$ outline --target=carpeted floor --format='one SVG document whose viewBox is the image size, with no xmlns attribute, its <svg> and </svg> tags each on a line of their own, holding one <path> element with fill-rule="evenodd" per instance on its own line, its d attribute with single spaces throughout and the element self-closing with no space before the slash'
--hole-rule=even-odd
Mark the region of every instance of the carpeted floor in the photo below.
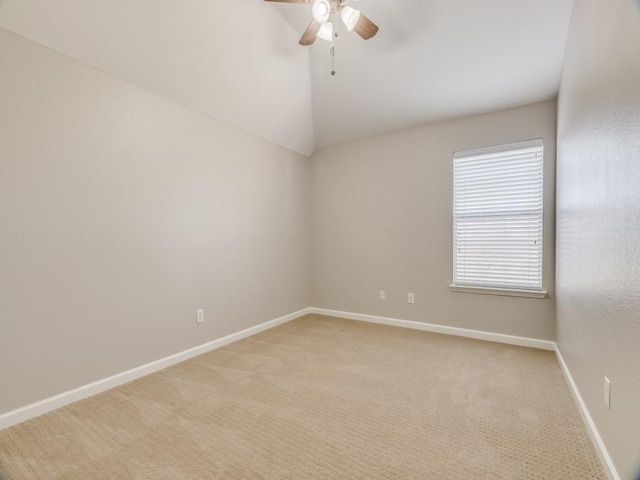
<svg viewBox="0 0 640 480">
<path fill-rule="evenodd" d="M 0 432 L 0 460 L 6 480 L 67 479 L 82 480 L 105 479 L 451 479 L 585 479 L 606 479 L 553 353 L 455 337 L 318 316 L 308 316 Z"/>
</svg>

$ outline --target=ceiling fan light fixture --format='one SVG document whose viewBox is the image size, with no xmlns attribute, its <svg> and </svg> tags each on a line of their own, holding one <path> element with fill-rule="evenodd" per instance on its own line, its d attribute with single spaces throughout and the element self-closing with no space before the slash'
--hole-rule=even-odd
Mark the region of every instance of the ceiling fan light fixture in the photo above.
<svg viewBox="0 0 640 480">
<path fill-rule="evenodd" d="M 333 24 L 330 22 L 326 22 L 321 25 L 319 32 L 318 30 L 318 32 L 317 37 L 327 41 L 330 42 L 333 40 Z"/>
<path fill-rule="evenodd" d="M 349 6 L 344 6 L 341 12 L 341 16 L 342 20 L 346 27 L 348 31 L 352 31 L 358 22 L 360 15 L 359 11 Z"/>
<path fill-rule="evenodd" d="M 322 24 L 328 21 L 331 11 L 331 6 L 328 0 L 315 0 L 312 7 L 312 11 L 313 17 L 315 21 Z"/>
</svg>

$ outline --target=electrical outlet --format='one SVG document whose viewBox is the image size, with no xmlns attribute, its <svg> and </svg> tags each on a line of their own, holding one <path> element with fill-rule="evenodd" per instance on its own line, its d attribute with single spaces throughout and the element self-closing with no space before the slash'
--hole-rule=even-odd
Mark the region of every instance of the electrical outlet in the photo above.
<svg viewBox="0 0 640 480">
<path fill-rule="evenodd" d="M 410 304 L 414 304 L 415 302 L 414 293 L 408 293 L 408 303 Z"/>
<path fill-rule="evenodd" d="M 605 376 L 604 379 L 604 402 L 607 408 L 610 409 L 611 386 L 611 383 L 609 379 Z"/>
<path fill-rule="evenodd" d="M 379 300 L 381 301 L 385 301 L 386 299 L 386 292 L 383 290 L 382 289 L 379 293 Z"/>
<path fill-rule="evenodd" d="M 202 309 L 198 309 L 196 313 L 196 323 L 199 324 L 203 323 L 204 321 L 204 310 Z"/>
</svg>

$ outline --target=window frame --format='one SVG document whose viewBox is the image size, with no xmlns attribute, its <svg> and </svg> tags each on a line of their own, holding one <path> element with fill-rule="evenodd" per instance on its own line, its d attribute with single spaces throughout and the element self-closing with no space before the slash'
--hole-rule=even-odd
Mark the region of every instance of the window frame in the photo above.
<svg viewBox="0 0 640 480">
<path fill-rule="evenodd" d="M 500 295 L 535 298 L 544 298 L 548 295 L 544 288 L 544 219 L 545 215 L 544 200 L 544 188 L 545 184 L 544 175 L 544 161 L 545 157 L 544 150 L 544 141 L 543 138 L 476 149 L 454 152 L 452 164 L 452 232 L 453 236 L 452 241 L 453 250 L 452 255 L 453 279 L 450 285 L 450 291 L 455 292 Z M 496 154 L 536 147 L 542 148 L 541 181 L 540 190 L 541 190 L 540 231 L 540 288 L 522 288 L 509 286 L 475 285 L 459 284 L 455 283 L 456 277 L 457 260 L 456 249 L 456 229 L 457 225 L 456 206 L 456 169 L 455 164 L 456 160 L 484 155 Z"/>
</svg>

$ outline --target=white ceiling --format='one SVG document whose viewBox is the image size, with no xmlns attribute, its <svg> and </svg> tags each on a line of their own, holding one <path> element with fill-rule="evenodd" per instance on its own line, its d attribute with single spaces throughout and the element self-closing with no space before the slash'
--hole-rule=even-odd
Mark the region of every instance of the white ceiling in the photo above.
<svg viewBox="0 0 640 480">
<path fill-rule="evenodd" d="M 351 3 L 381 27 L 377 36 L 366 42 L 353 33 L 342 32 L 336 43 L 336 76 L 330 76 L 331 64 L 328 44 L 321 40 L 306 48 L 296 44 L 311 18 L 309 5 L 269 3 L 257 0 L 0 0 L 0 26 L 179 102 L 308 156 L 314 149 L 451 118 L 491 111 L 553 98 L 557 94 L 571 9 L 571 0 L 363 0 Z"/>
</svg>

